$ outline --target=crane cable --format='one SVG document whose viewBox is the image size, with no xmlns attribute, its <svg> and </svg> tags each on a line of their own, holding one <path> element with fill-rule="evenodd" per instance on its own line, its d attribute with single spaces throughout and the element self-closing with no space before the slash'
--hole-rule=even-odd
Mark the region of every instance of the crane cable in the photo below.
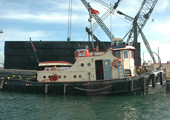
<svg viewBox="0 0 170 120">
<path fill-rule="evenodd" d="M 72 0 L 69 0 L 68 13 L 68 26 L 67 37 L 67 41 L 70 41 L 71 39 L 71 31 L 72 17 Z"/>
<path fill-rule="evenodd" d="M 113 13 L 113 9 L 116 9 L 118 6 L 119 5 L 121 4 L 123 0 L 117 0 L 117 2 L 113 5 L 115 6 L 112 6 L 100 0 L 93 0 L 107 8 L 107 10 L 101 17 L 102 22 L 103 21 L 108 18 L 108 15 L 109 17 L 111 10 Z M 96 28 L 97 30 L 98 25 L 99 26 L 97 22 L 93 23 L 93 32 Z"/>
</svg>

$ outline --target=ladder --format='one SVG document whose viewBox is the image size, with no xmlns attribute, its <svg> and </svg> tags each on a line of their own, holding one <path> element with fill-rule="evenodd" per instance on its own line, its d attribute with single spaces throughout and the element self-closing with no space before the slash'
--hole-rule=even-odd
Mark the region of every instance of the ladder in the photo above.
<svg viewBox="0 0 170 120">
<path fill-rule="evenodd" d="M 125 72 L 123 68 L 122 62 L 120 62 L 122 61 L 118 62 L 117 61 L 118 71 L 119 78 L 126 78 Z"/>
</svg>

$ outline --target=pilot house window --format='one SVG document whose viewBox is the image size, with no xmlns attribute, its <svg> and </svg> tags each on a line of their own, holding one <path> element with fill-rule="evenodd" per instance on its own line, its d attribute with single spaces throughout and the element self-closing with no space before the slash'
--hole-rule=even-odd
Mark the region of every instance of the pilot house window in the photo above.
<svg viewBox="0 0 170 120">
<path fill-rule="evenodd" d="M 124 53 L 124 58 L 128 58 L 128 51 L 127 51 L 122 52 Z"/>
<path fill-rule="evenodd" d="M 113 51 L 113 55 L 118 58 L 120 58 L 120 51 Z"/>
<path fill-rule="evenodd" d="M 132 50 L 129 51 L 130 56 L 129 54 L 130 58 L 134 58 L 134 54 Z"/>
</svg>

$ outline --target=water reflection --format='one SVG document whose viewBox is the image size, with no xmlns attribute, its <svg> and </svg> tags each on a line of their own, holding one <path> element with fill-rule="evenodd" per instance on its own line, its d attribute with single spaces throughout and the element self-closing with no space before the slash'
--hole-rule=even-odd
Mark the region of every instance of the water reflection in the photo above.
<svg viewBox="0 0 170 120">
<path fill-rule="evenodd" d="M 105 119 L 112 120 L 114 119 L 119 120 L 119 119 L 123 120 L 136 119 L 166 119 L 170 117 L 169 112 L 170 108 L 168 107 L 170 103 L 170 93 L 162 93 L 150 95 L 146 95 L 124 96 L 79 96 L 55 95 L 33 94 L 29 94 L 10 92 L 4 92 L 0 91 L 0 119 L 63 119 L 67 120 L 74 119 L 98 119 L 100 120 Z"/>
</svg>

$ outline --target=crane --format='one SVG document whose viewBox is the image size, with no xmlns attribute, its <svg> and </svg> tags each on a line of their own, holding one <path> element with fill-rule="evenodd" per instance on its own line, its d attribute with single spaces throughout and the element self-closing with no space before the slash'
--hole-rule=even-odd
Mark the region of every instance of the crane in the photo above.
<svg viewBox="0 0 170 120">
<path fill-rule="evenodd" d="M 97 14 L 92 14 L 93 17 L 100 26 L 107 36 L 108 36 L 111 41 L 112 41 L 112 38 L 115 38 L 111 32 L 105 24 Z M 90 7 L 89 2 L 88 4 L 86 0 L 81 0 L 81 1 L 84 5 L 88 11 L 90 10 L 91 6 Z"/>
<path fill-rule="evenodd" d="M 100 0 L 94 0 L 100 3 L 109 8 L 100 18 L 103 22 L 109 15 L 109 13 L 113 12 L 113 10 L 115 10 L 118 6 L 118 5 L 121 0 L 119 0 L 113 5 L 115 6 L 110 6 Z M 97 22 L 93 23 L 93 32 L 99 25 L 97 21 L 96 21 Z M 89 33 L 88 34 L 91 35 L 91 34 L 89 34 L 90 32 L 91 33 L 90 29 L 85 28 L 87 29 L 85 30 Z M 110 34 L 111 34 L 111 33 L 110 32 Z M 96 36 L 96 38 L 97 38 L 97 37 Z"/>
<path fill-rule="evenodd" d="M 137 42 L 137 38 L 140 32 L 138 28 L 138 25 L 141 30 L 142 30 L 144 26 L 149 18 L 158 0 L 144 0 L 138 12 L 133 21 L 133 25 L 129 32 L 124 36 L 124 40 L 128 34 L 129 35 L 127 41 L 128 43 L 131 39 L 132 41 L 133 42 Z"/>
<path fill-rule="evenodd" d="M 137 15 L 133 18 L 129 16 L 118 10 L 117 11 L 118 14 L 126 16 L 125 17 L 125 18 L 132 21 L 133 19 L 133 25 L 129 32 L 125 35 L 123 39 L 125 39 L 128 34 L 129 34 L 127 41 L 128 42 L 133 38 L 132 42 L 135 43 L 137 43 L 137 38 L 139 34 L 140 33 L 144 42 L 145 45 L 154 63 L 156 63 L 156 61 L 154 57 L 153 53 L 147 40 L 142 31 L 143 28 L 150 16 L 158 0 L 144 0 L 142 3 L 142 4 L 139 10 L 138 11 Z M 96 0 L 94 1 L 99 1 L 102 5 L 107 6 L 112 12 L 113 10 L 110 6 L 100 0 Z M 102 27 L 100 28 L 103 28 L 101 24 L 102 23 L 104 22 L 96 15 L 98 19 L 95 19 L 97 23 Z M 85 0 L 81 0 L 86 7 L 88 10 L 89 8 L 88 4 Z M 108 34 L 110 35 L 107 37 L 109 37 L 112 41 L 111 37 L 111 34 L 109 34 L 110 31 L 111 30 L 108 31 L 103 29 L 108 36 Z M 117 8 L 118 4 L 121 1 L 119 0 L 118 0 L 117 5 L 115 3 L 115 8 Z M 107 14 L 106 16 L 103 16 L 103 18 L 106 18 Z M 106 11 L 106 14 L 108 11 L 110 10 Z M 105 27 L 106 29 L 106 26 Z"/>
<path fill-rule="evenodd" d="M 144 43 L 152 59 L 155 64 L 156 62 L 156 61 L 154 57 L 153 53 L 147 40 L 144 34 L 139 26 L 138 25 L 138 29 L 140 33 Z"/>
<path fill-rule="evenodd" d="M 123 39 L 125 39 L 128 34 L 129 34 L 127 42 L 129 42 L 133 35 L 134 39 L 132 42 L 137 42 L 137 37 L 139 33 L 139 30 L 137 30 L 137 26 L 139 26 L 141 30 L 142 30 L 144 26 L 149 18 L 158 0 L 144 0 L 139 10 L 138 11 L 137 16 L 136 14 L 135 18 L 132 17 L 118 10 L 116 10 L 116 9 L 118 5 L 121 0 L 118 0 L 115 4 L 112 10 L 112 8 L 110 7 L 111 6 L 105 3 L 100 0 L 94 0 L 98 2 L 104 6 L 108 8 L 109 8 L 107 12 L 106 10 L 105 16 L 103 17 L 102 15 L 101 18 L 106 18 L 107 15 L 108 17 L 108 14 L 106 14 L 108 11 L 112 12 L 113 12 L 113 9 L 119 14 L 122 15 L 124 15 L 126 19 L 131 20 L 129 21 L 133 21 L 133 25 L 129 32 L 125 35 Z"/>
<path fill-rule="evenodd" d="M 144 43 L 154 63 L 156 63 L 156 61 L 152 51 L 148 42 L 143 32 L 142 31 L 143 28 L 150 16 L 158 0 L 144 0 L 137 14 L 133 20 L 133 25 L 129 32 L 127 33 L 123 39 L 125 39 L 125 37 L 129 34 L 127 41 L 128 43 L 131 39 L 132 38 L 133 38 L 132 42 L 137 43 L 137 38 L 139 34 L 140 33 Z M 120 13 L 121 15 L 125 15 L 127 18 L 131 19 L 133 18 L 124 14 L 125 13 Z"/>
<path fill-rule="evenodd" d="M 154 57 L 153 53 L 147 40 L 145 36 L 142 31 L 143 28 L 150 16 L 158 0 L 144 0 L 138 12 L 133 21 L 133 25 L 129 32 L 127 33 L 123 39 L 125 39 L 125 37 L 129 34 L 127 41 L 128 42 L 132 39 L 130 38 L 134 38 L 132 40 L 132 42 L 137 43 L 137 38 L 139 34 L 140 33 L 142 37 L 144 43 L 154 63 L 156 63 L 156 59 Z"/>
<path fill-rule="evenodd" d="M 154 57 L 153 53 L 147 40 L 143 32 L 142 31 L 143 28 L 150 16 L 158 0 L 144 0 L 142 3 L 142 4 L 139 10 L 138 11 L 138 12 L 134 19 L 130 16 L 129 16 L 118 10 L 116 10 L 118 14 L 126 16 L 125 17 L 125 18 L 131 21 L 133 21 L 133 25 L 129 32 L 127 33 L 123 39 L 125 39 L 128 34 L 129 34 L 127 41 L 128 43 L 132 37 L 133 37 L 133 38 L 132 42 L 137 43 L 137 38 L 139 34 L 140 33 L 142 37 L 144 43 L 154 63 L 156 63 L 156 61 Z M 106 6 L 106 2 L 104 5 L 102 1 L 102 5 Z M 108 8 L 110 8 L 109 6 Z"/>
<path fill-rule="evenodd" d="M 118 6 L 118 5 L 121 1 L 122 0 L 117 0 L 119 1 L 115 2 L 114 6 L 109 5 L 105 3 L 100 0 L 94 0 L 97 2 L 103 5 L 108 8 L 109 8 L 100 18 L 103 22 L 109 15 L 109 13 L 112 13 Z M 95 30 L 99 25 L 97 22 L 97 20 L 93 25 L 93 30 Z"/>
<path fill-rule="evenodd" d="M 110 6 L 106 4 L 100 0 L 94 0 L 108 7 L 110 8 L 100 17 L 100 21 L 104 21 L 109 15 L 109 14 L 113 12 L 113 10 L 115 10 L 118 6 L 118 5 L 121 0 L 119 0 L 113 5 L 115 6 Z M 95 28 L 96 30 L 97 28 L 98 27 L 100 23 L 97 21 L 95 23 L 94 22 L 92 26 L 94 27 L 92 27 L 94 32 Z M 91 29 L 86 27 L 86 32 L 89 34 L 87 35 L 92 35 Z M 100 43 L 100 41 L 93 33 L 93 39 L 97 41 L 97 43 L 101 44 Z M 109 38 L 110 40 L 110 36 L 111 34 L 113 36 L 111 32 L 110 33 Z M 87 3 L 84 4 L 87 5 Z M 109 32 L 108 29 L 107 32 Z"/>
<path fill-rule="evenodd" d="M 72 18 L 72 0 L 69 0 L 69 4 L 68 15 L 68 25 L 67 38 L 68 43 L 71 39 L 71 32 Z"/>
</svg>

